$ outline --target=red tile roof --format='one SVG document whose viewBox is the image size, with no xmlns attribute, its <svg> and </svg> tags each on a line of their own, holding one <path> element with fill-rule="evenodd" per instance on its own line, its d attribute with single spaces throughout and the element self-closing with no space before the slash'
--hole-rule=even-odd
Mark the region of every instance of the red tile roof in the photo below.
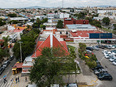
<svg viewBox="0 0 116 87">
<path fill-rule="evenodd" d="M 12 67 L 15 68 L 22 68 L 23 63 L 17 63 Z"/>
<path fill-rule="evenodd" d="M 90 30 L 88 31 L 82 31 L 70 32 L 73 37 L 80 37 L 78 36 L 83 37 L 89 37 L 89 33 L 103 33 L 97 30 Z"/>
<path fill-rule="evenodd" d="M 34 55 L 33 53 L 32 58 L 37 57 L 41 55 L 41 52 L 44 47 L 50 47 L 48 48 L 52 47 L 50 45 L 50 34 L 47 39 L 44 41 L 38 41 L 36 48 L 36 52 L 34 52 Z M 65 51 L 65 55 L 69 55 L 68 48 L 67 50 L 66 42 L 64 41 L 58 41 L 53 34 L 53 40 L 52 45 L 53 43 L 53 48 L 55 48 L 59 47 L 63 50 Z"/>
<path fill-rule="evenodd" d="M 27 28 L 28 27 L 17 27 L 13 30 L 8 31 L 10 32 L 20 32 Z"/>
<path fill-rule="evenodd" d="M 0 42 L 4 42 L 4 40 L 2 39 L 0 39 Z"/>
</svg>

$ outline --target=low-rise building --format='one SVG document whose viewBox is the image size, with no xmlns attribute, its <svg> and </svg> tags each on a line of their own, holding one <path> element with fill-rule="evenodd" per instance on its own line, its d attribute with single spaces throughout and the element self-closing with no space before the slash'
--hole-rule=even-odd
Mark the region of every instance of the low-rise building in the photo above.
<svg viewBox="0 0 116 87">
<path fill-rule="evenodd" d="M 73 18 L 64 18 L 64 26 L 65 28 L 67 24 L 89 24 L 89 21 L 87 20 L 77 20 Z"/>
</svg>

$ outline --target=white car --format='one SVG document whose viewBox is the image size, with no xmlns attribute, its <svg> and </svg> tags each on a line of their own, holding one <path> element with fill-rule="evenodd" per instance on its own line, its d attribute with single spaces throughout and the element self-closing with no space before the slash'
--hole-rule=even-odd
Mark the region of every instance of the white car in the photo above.
<svg viewBox="0 0 116 87">
<path fill-rule="evenodd" d="M 68 86 L 66 87 L 78 87 L 76 83 L 72 83 L 68 84 Z"/>
<path fill-rule="evenodd" d="M 104 54 L 105 58 L 109 59 L 107 58 L 109 58 L 109 54 L 105 53 L 107 54 Z"/>
<path fill-rule="evenodd" d="M 112 49 L 115 49 L 115 46 L 112 45 Z"/>
<path fill-rule="evenodd" d="M 96 47 L 97 46 L 92 46 L 93 49 L 98 51 L 100 49 Z"/>
<path fill-rule="evenodd" d="M 109 52 L 107 50 L 103 50 L 102 53 L 104 54 L 105 52 Z"/>
<path fill-rule="evenodd" d="M 114 59 L 113 63 L 112 61 L 113 65 L 116 65 L 116 59 Z"/>
<path fill-rule="evenodd" d="M 114 60 L 113 65 L 116 65 L 116 61 L 115 62 Z"/>
<path fill-rule="evenodd" d="M 112 63 L 116 58 L 116 57 L 112 57 L 109 59 Z"/>
</svg>

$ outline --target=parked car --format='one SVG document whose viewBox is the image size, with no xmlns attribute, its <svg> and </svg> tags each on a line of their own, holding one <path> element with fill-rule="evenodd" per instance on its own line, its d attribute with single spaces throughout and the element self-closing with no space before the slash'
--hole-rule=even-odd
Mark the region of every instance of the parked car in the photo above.
<svg viewBox="0 0 116 87">
<path fill-rule="evenodd" d="M 111 49 L 111 46 L 109 45 L 106 46 L 107 49 Z"/>
<path fill-rule="evenodd" d="M 116 47 L 113 45 L 112 44 L 112 49 L 115 49 Z"/>
<path fill-rule="evenodd" d="M 105 58 L 107 58 L 108 59 L 110 55 L 107 53 L 104 54 Z"/>
<path fill-rule="evenodd" d="M 100 49 L 96 46 L 92 46 L 93 49 L 98 51 Z"/>
<path fill-rule="evenodd" d="M 93 51 L 93 48 L 91 47 L 86 47 L 86 51 L 87 50 Z"/>
<path fill-rule="evenodd" d="M 66 86 L 68 87 L 78 87 L 76 83 L 71 83 Z"/>
<path fill-rule="evenodd" d="M 92 51 L 90 50 L 86 50 L 87 53 L 92 53 Z"/>
<path fill-rule="evenodd" d="M 15 58 L 14 57 L 13 55 L 9 57 L 10 62 L 11 61 Z"/>
<path fill-rule="evenodd" d="M 3 73 L 4 69 L 3 67 L 0 67 L 0 75 Z"/>
<path fill-rule="evenodd" d="M 114 56 L 110 56 L 109 59 L 112 63 L 116 58 L 115 54 Z"/>
<path fill-rule="evenodd" d="M 97 47 L 103 49 L 107 47 L 104 45 L 98 45 Z"/>
<path fill-rule="evenodd" d="M 98 66 L 97 64 L 95 68 L 92 68 L 93 71 L 97 69 L 104 68 L 100 65 L 102 64 L 98 64 Z"/>
<path fill-rule="evenodd" d="M 114 59 L 113 64 L 114 65 L 116 65 L 116 59 Z"/>
<path fill-rule="evenodd" d="M 103 73 L 105 72 L 97 74 L 98 79 L 101 80 L 112 80 L 113 79 L 111 75 L 107 72 Z"/>
<path fill-rule="evenodd" d="M 110 52 L 116 54 L 116 50 L 113 50 Z"/>
<path fill-rule="evenodd" d="M 8 60 L 3 63 L 3 67 L 5 67 L 5 68 L 10 64 L 10 60 Z"/>
<path fill-rule="evenodd" d="M 112 46 L 116 48 L 116 45 L 112 45 Z"/>
<path fill-rule="evenodd" d="M 103 50 L 102 52 L 103 54 L 109 51 L 106 50 Z"/>
<path fill-rule="evenodd" d="M 101 65 L 99 61 L 97 59 L 96 63 L 97 67 L 99 65 Z"/>
<path fill-rule="evenodd" d="M 94 71 L 94 75 L 95 73 L 96 75 L 100 73 L 107 72 L 104 68 L 98 68 L 100 69 L 95 69 Z"/>
</svg>

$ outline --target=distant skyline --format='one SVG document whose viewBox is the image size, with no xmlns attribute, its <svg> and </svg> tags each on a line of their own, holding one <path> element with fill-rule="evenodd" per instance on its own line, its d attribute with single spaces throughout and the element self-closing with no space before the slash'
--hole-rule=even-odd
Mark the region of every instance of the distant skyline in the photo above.
<svg viewBox="0 0 116 87">
<path fill-rule="evenodd" d="M 0 8 L 20 8 L 34 6 L 49 7 L 62 7 L 62 1 L 63 0 L 0 0 Z M 114 0 L 65 0 L 63 1 L 64 3 L 64 7 L 79 7 L 94 6 L 105 5 L 112 6 L 116 6 L 116 1 Z"/>
</svg>

